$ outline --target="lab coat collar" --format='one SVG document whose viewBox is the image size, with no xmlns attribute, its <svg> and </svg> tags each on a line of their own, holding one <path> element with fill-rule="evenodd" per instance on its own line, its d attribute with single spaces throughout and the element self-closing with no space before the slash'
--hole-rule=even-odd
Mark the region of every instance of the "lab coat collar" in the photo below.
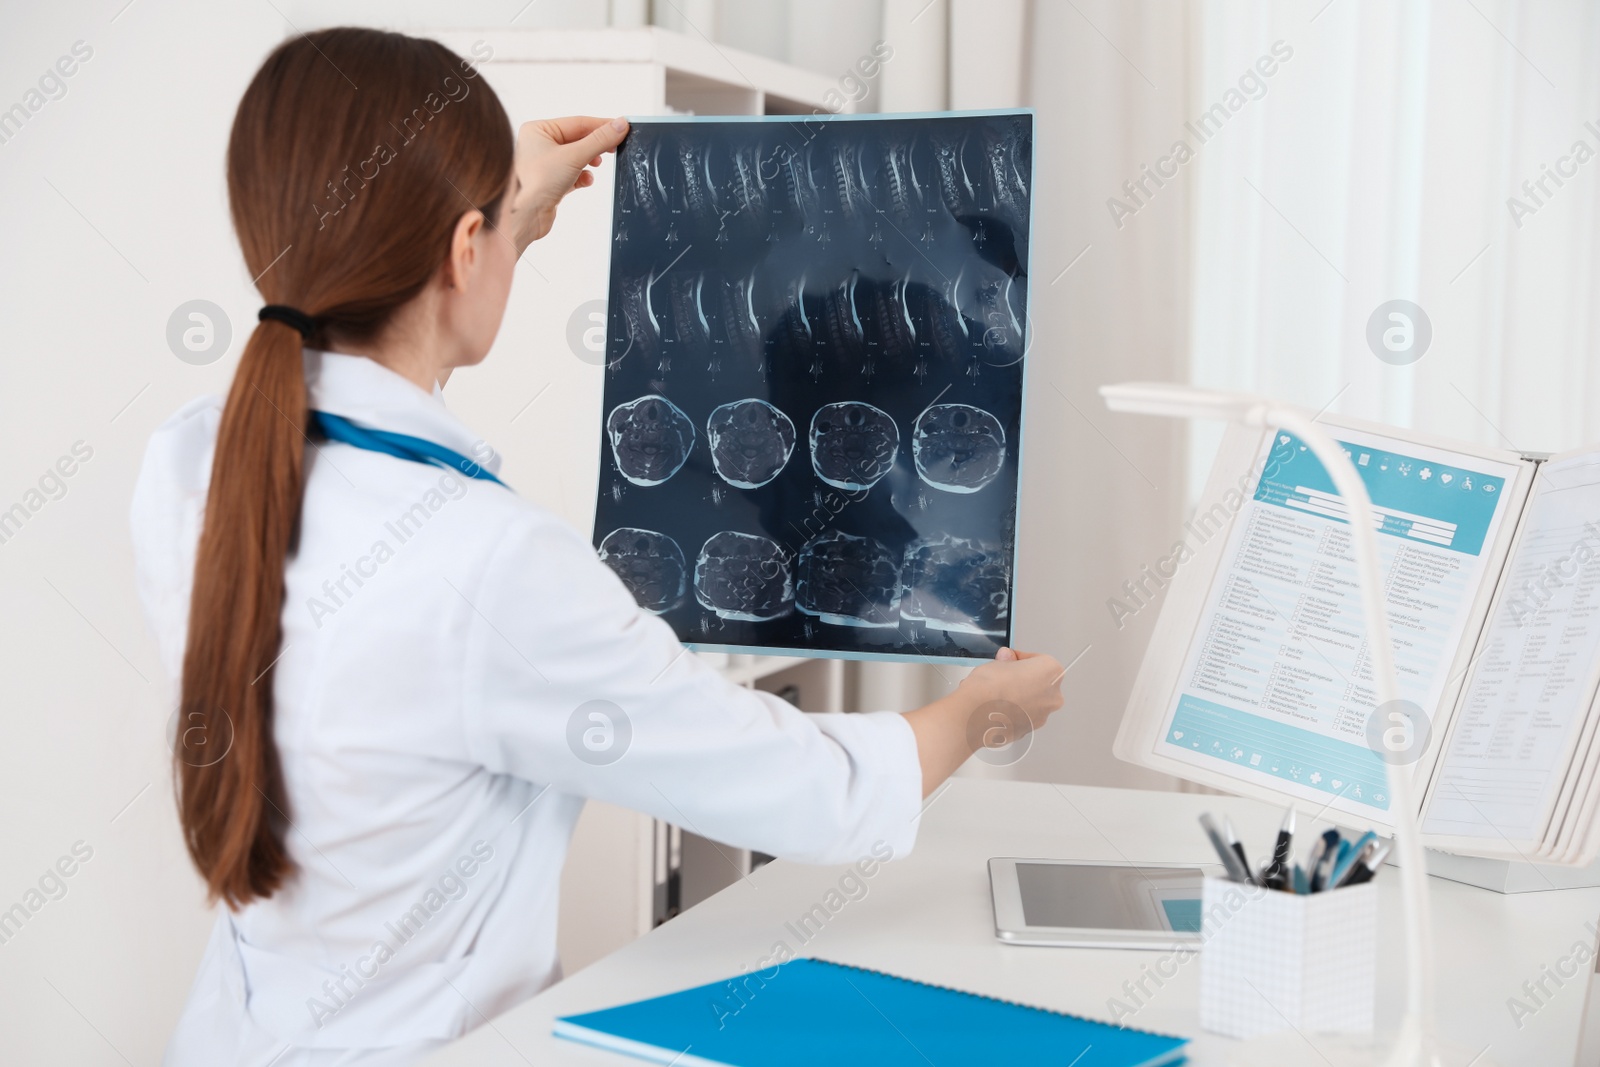
<svg viewBox="0 0 1600 1067">
<path fill-rule="evenodd" d="M 365 428 L 395 432 L 422 438 L 471 458 L 498 476 L 502 458 L 485 440 L 453 416 L 444 406 L 442 391 L 436 384 L 431 394 L 409 380 L 367 357 L 306 349 L 305 366 L 310 408 L 345 417 Z"/>
</svg>

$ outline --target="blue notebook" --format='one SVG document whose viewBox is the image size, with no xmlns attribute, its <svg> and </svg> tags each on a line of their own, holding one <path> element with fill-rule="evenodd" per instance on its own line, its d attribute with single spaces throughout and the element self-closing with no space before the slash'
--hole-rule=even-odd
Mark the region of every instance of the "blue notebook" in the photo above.
<svg viewBox="0 0 1600 1067">
<path fill-rule="evenodd" d="M 802 958 L 765 971 L 618 1007 L 557 1019 L 556 1036 L 676 1067 L 779 1067 L 839 1063 L 864 1063 L 879 1067 L 937 1067 L 983 1063 L 1085 1067 L 1156 1067 L 1183 1062 L 1186 1039 L 1153 1034 L 816 959 Z"/>
</svg>

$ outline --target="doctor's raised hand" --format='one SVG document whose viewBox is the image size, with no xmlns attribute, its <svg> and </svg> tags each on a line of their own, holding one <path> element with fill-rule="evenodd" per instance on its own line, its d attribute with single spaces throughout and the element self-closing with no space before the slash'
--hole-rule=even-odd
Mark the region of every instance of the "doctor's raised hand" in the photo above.
<svg viewBox="0 0 1600 1067">
<path fill-rule="evenodd" d="M 607 119 L 581 116 L 525 122 L 518 132 L 515 151 L 515 182 L 512 198 L 500 225 L 510 234 L 519 254 L 530 244 L 546 235 L 552 228 L 559 203 L 570 191 L 592 185 L 595 178 L 589 168 L 599 166 L 604 154 L 614 151 L 628 132 L 628 123 L 620 118 Z"/>
</svg>

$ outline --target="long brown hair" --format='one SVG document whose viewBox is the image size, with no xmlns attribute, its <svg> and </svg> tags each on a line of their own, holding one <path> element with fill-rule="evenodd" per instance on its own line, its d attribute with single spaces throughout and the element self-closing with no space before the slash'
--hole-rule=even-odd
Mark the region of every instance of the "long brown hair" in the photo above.
<svg viewBox="0 0 1600 1067">
<path fill-rule="evenodd" d="M 337 28 L 298 37 L 275 49 L 254 77 L 238 107 L 227 152 L 227 180 L 233 221 L 248 268 L 265 302 L 297 308 L 314 321 L 309 339 L 277 320 L 256 325 L 243 350 L 221 419 L 193 585 L 174 765 L 185 843 L 213 898 L 236 908 L 274 893 L 294 871 L 284 839 L 291 815 L 273 730 L 273 666 L 281 652 L 286 557 L 295 547 L 302 499 L 308 411 L 301 350 L 336 339 L 368 340 L 380 331 L 396 309 L 419 294 L 446 261 L 456 221 L 475 208 L 494 223 L 512 171 L 512 127 L 498 99 L 471 64 L 436 42 L 367 29 Z"/>
</svg>

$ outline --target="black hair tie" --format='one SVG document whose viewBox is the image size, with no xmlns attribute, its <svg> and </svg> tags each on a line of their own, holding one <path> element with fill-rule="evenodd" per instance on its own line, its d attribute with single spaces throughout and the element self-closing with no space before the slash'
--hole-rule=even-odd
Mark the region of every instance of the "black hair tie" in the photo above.
<svg viewBox="0 0 1600 1067">
<path fill-rule="evenodd" d="M 269 304 L 258 310 L 258 322 L 273 320 L 287 325 L 299 332 L 303 339 L 309 339 L 315 330 L 315 324 L 312 318 L 296 308 L 284 305 L 273 305 Z"/>
</svg>

